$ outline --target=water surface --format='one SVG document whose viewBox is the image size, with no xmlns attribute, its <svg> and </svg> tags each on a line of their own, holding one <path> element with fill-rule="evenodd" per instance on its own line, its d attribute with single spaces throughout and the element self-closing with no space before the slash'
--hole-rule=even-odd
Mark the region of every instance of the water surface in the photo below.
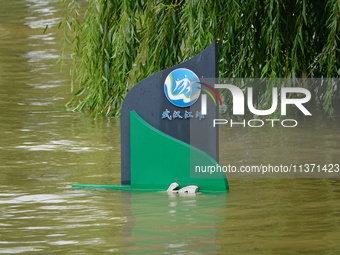
<svg viewBox="0 0 340 255">
<path fill-rule="evenodd" d="M 161 254 L 340 254 L 339 231 L 340 187 L 338 179 L 229 179 L 231 191 L 227 194 L 200 194 L 195 197 L 170 197 L 164 192 L 127 192 L 103 190 L 71 189 L 72 183 L 109 184 L 120 184 L 120 141 L 119 120 L 103 118 L 94 120 L 81 114 L 68 111 L 63 105 L 71 98 L 68 59 L 63 70 L 58 64 L 60 34 L 56 28 L 62 14 L 59 0 L 0 0 L 0 233 L 0 254 L 24 253 L 29 254 L 93 254 L 108 253 L 119 254 L 150 253 Z M 221 128 L 220 158 L 222 164 L 248 164 L 269 163 L 278 164 L 319 162 L 324 163 L 340 163 L 340 147 L 339 118 L 318 117 L 300 122 L 301 126 L 293 130 L 277 129 L 239 129 Z M 50 28 L 43 34 L 46 24 Z"/>
</svg>

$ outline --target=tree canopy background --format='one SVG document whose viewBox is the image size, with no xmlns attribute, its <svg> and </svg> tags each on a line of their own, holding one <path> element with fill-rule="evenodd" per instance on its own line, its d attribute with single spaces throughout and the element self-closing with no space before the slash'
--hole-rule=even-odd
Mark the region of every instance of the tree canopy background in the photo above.
<svg viewBox="0 0 340 255">
<path fill-rule="evenodd" d="M 77 86 L 75 96 L 68 106 L 75 110 L 88 110 L 95 115 L 118 116 L 120 111 L 123 99 L 130 88 L 143 78 L 191 58 L 203 50 L 217 38 L 221 39 L 219 47 L 219 77 L 258 78 L 297 78 L 340 77 L 339 56 L 339 38 L 340 0 L 288 0 L 284 1 L 274 0 L 167 0 L 163 1 L 157 0 L 89 0 L 84 14 L 80 14 L 78 0 L 62 0 L 65 7 L 65 20 L 61 22 L 65 32 L 65 37 L 72 47 L 73 66 L 71 70 L 73 80 L 72 87 Z M 330 81 L 322 86 L 312 86 L 308 88 L 326 112 L 332 113 L 334 103 L 340 99 L 340 93 L 336 83 Z M 257 102 L 264 101 L 270 97 L 264 88 L 257 88 Z"/>
</svg>

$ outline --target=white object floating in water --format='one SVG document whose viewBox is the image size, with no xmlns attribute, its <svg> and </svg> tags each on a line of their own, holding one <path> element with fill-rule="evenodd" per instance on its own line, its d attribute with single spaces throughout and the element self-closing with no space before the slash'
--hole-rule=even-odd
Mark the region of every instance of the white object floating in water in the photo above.
<svg viewBox="0 0 340 255">
<path fill-rule="evenodd" d="M 171 183 L 167 190 L 167 191 L 169 194 L 178 193 L 179 195 L 188 194 L 196 194 L 198 191 L 198 186 L 194 185 L 189 185 L 178 190 L 174 190 L 179 187 L 179 184 L 175 182 L 173 183 Z"/>
<path fill-rule="evenodd" d="M 198 186 L 194 185 L 188 185 L 188 186 L 181 188 L 178 192 L 178 194 L 193 194 L 197 193 L 198 189 Z"/>
<path fill-rule="evenodd" d="M 173 183 L 171 183 L 167 190 L 167 192 L 177 192 L 175 189 L 180 186 L 179 185 L 179 184 L 175 182 Z"/>
</svg>

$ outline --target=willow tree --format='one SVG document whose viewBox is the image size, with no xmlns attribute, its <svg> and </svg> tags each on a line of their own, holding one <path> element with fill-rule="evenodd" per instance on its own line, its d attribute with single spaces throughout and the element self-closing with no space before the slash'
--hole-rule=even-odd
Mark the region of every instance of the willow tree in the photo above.
<svg viewBox="0 0 340 255">
<path fill-rule="evenodd" d="M 119 114 L 124 96 L 133 85 L 147 76 L 191 58 L 209 45 L 215 39 L 220 38 L 219 54 L 220 58 L 219 69 L 220 77 L 264 78 L 286 77 L 290 78 L 301 77 L 339 77 L 340 68 L 339 63 L 339 26 L 340 0 L 319 1 L 293 0 L 282 1 L 276 0 L 218 0 L 214 1 L 204 0 L 137 0 L 133 1 L 113 0 L 89 0 L 82 15 L 77 0 L 63 0 L 66 12 L 65 19 L 62 24 L 67 31 L 67 37 L 72 46 L 73 65 L 72 70 L 73 81 L 78 87 L 75 96 L 68 106 L 76 110 L 89 110 L 95 115 L 115 116 Z M 336 83 L 329 82 L 324 86 L 317 86 L 309 88 L 323 106 L 325 111 L 332 111 L 332 103 L 340 99 Z"/>
</svg>

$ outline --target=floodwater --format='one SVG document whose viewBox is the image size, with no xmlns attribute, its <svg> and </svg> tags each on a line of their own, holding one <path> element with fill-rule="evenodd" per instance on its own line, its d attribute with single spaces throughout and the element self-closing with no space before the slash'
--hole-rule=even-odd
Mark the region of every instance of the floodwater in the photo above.
<svg viewBox="0 0 340 255">
<path fill-rule="evenodd" d="M 340 183 L 338 178 L 307 179 L 263 178 L 250 178 L 230 179 L 230 192 L 226 194 L 200 194 L 194 197 L 170 197 L 164 192 L 127 192 L 108 190 L 75 189 L 70 186 L 75 183 L 102 184 L 120 184 L 120 141 L 119 120 L 104 118 L 94 120 L 79 113 L 67 111 L 64 105 L 71 98 L 68 59 L 63 70 L 56 63 L 59 53 L 60 35 L 56 27 L 62 15 L 60 0 L 0 0 L 0 225 L 0 254 L 131 254 L 135 253 L 156 254 L 340 254 L 340 224 Z M 291 129 L 279 128 L 275 129 L 233 128 L 225 126 L 220 129 L 220 155 L 222 164 L 246 165 L 266 163 L 276 164 L 307 163 L 333 164 L 340 163 L 340 145 L 339 118 L 315 117 L 301 122 L 298 127 Z M 48 23 L 50 27 L 44 35 L 43 30 Z"/>
</svg>

